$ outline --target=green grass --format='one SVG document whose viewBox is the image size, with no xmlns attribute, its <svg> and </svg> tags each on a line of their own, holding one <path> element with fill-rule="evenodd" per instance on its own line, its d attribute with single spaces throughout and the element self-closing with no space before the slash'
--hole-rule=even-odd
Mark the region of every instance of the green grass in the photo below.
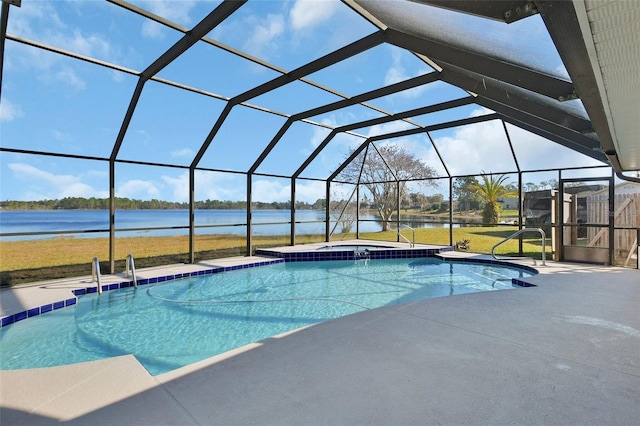
<svg viewBox="0 0 640 426">
<path fill-rule="evenodd" d="M 91 260 L 96 256 L 101 262 L 101 272 L 108 273 L 109 246 L 107 238 L 55 238 L 53 239 L 0 242 L 0 285 L 7 286 L 36 281 L 91 274 Z M 185 263 L 189 261 L 188 254 L 189 248 L 187 236 L 162 237 L 134 237 L 117 239 L 115 247 L 116 272 L 124 270 L 124 260 L 129 253 L 133 254 L 138 268 L 174 263 Z M 244 256 L 246 249 L 245 237 L 241 235 L 204 235 L 195 237 L 196 260 L 212 259 L 233 256 Z M 492 246 L 517 230 L 514 226 L 499 227 L 472 227 L 454 228 L 454 242 L 466 239 L 470 240 L 470 252 L 490 254 Z M 449 228 L 424 228 L 415 230 L 415 243 L 442 245 L 449 245 Z M 289 236 L 259 236 L 252 239 L 253 247 L 272 247 L 290 245 Z M 538 234 L 524 235 L 523 254 L 540 259 L 541 242 Z M 397 241 L 396 231 L 370 233 L 361 233 L 360 238 L 381 241 Z M 518 240 L 514 239 L 502 245 L 495 253 L 505 255 L 518 253 Z M 297 245 L 325 240 L 319 235 L 295 237 Z M 354 233 L 332 236 L 335 241 L 356 238 Z M 403 229 L 403 235 L 411 240 L 411 232 Z M 547 250 L 549 256 L 551 248 L 548 244 Z"/>
<path fill-rule="evenodd" d="M 493 246 L 519 229 L 515 226 L 487 227 L 468 227 L 454 228 L 453 243 L 466 239 L 470 241 L 470 251 L 476 253 L 489 254 Z M 449 245 L 449 228 L 421 228 L 415 230 L 415 242 L 424 244 Z M 523 255 L 537 258 L 541 258 L 541 238 L 537 233 L 523 234 Z M 388 231 L 383 233 L 361 233 L 361 239 L 373 239 L 383 241 L 397 241 L 396 231 Z M 517 238 L 508 241 L 496 249 L 496 254 L 509 255 L 517 255 L 519 243 Z M 402 234 L 411 240 L 411 231 L 404 230 Z M 549 241 L 547 241 L 546 253 L 550 256 L 551 250 Z"/>
</svg>

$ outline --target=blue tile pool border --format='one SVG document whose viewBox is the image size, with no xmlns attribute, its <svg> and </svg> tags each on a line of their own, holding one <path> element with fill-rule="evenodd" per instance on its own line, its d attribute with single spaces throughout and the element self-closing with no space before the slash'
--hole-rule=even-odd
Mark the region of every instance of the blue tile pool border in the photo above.
<svg viewBox="0 0 640 426">
<path fill-rule="evenodd" d="M 505 261 L 483 258 L 452 258 L 440 256 L 441 253 L 453 251 L 453 247 L 446 246 L 437 248 L 386 249 L 374 249 L 362 251 L 344 250 L 297 252 L 282 252 L 266 249 L 256 249 L 256 255 L 274 258 L 269 260 L 225 267 L 220 267 L 138 280 L 138 286 L 146 285 L 186 278 L 196 277 L 237 270 L 289 262 L 314 261 L 354 260 L 371 259 L 390 259 L 436 257 L 442 260 L 450 262 L 458 262 L 492 264 L 520 269 L 535 274 L 539 273 L 535 268 L 522 265 L 515 265 Z M 73 289 L 73 297 L 36 307 L 29 308 L 20 312 L 4 316 L 0 320 L 0 328 L 10 325 L 23 320 L 76 304 L 78 296 L 97 293 L 97 286 Z M 131 280 L 118 283 L 102 285 L 102 292 L 132 287 L 135 283 Z M 536 287 L 534 285 L 513 277 L 512 284 L 522 287 Z"/>
<path fill-rule="evenodd" d="M 438 255 L 434 256 L 444 261 L 453 262 L 476 263 L 509 267 L 524 271 L 536 275 L 540 272 L 537 269 L 526 265 L 514 264 L 507 261 L 487 258 L 454 258 Z M 517 278 L 512 278 L 512 284 L 521 287 L 535 287 L 537 286 Z"/>
<path fill-rule="evenodd" d="M 453 247 L 448 247 L 430 248 L 414 248 L 406 249 L 388 248 L 390 249 L 379 248 L 364 250 L 341 249 L 337 248 L 329 251 L 320 250 L 291 252 L 268 249 L 256 249 L 256 255 L 271 257 L 281 258 L 288 262 L 315 261 L 335 261 L 371 259 L 389 259 L 410 258 L 433 257 L 439 253 L 453 250 Z"/>
</svg>

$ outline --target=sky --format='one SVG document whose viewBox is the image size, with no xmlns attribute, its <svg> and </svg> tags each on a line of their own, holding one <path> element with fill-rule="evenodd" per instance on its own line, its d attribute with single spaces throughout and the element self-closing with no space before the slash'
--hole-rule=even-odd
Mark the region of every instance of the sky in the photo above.
<svg viewBox="0 0 640 426">
<path fill-rule="evenodd" d="M 7 40 L 0 103 L 0 144 L 4 148 L 109 158 L 137 82 L 137 76 Z M 201 41 L 161 71 L 156 77 L 206 92 L 208 96 L 153 81 L 147 81 L 117 156 L 119 160 L 189 166 L 229 99 L 280 75 L 273 70 Z M 10 7 L 8 34 L 141 72 L 184 35 L 117 6 L 100 0 L 22 0 L 22 7 Z M 206 37 L 256 57 L 278 69 L 291 70 L 373 33 L 375 28 L 338 0 L 248 1 Z M 282 114 L 296 114 L 341 98 L 303 82 L 294 82 L 247 101 L 262 110 L 235 105 L 199 163 L 196 178 L 196 199 L 246 200 L 247 182 L 244 174 L 286 121 Z M 103 161 L 0 152 L 0 200 L 37 200 L 70 197 L 109 197 L 109 165 Z M 433 145 L 425 134 L 379 142 L 398 143 L 431 167 L 440 176 L 447 176 L 434 144 L 451 174 L 498 173 L 517 170 L 500 120 L 474 125 L 432 132 Z M 358 105 L 309 118 L 316 124 L 294 123 L 259 167 L 251 182 L 254 201 L 289 201 L 291 181 L 289 177 L 329 133 L 328 128 L 382 116 L 378 110 Z M 309 80 L 350 96 L 435 71 L 410 53 L 389 45 L 381 45 L 308 76 Z M 117 162 L 115 174 L 116 196 L 147 200 L 188 201 L 188 169 Z M 297 200 L 311 203 L 325 196 L 325 183 L 313 179 L 327 178 L 366 137 L 413 127 L 398 121 L 338 135 L 300 175 L 306 179 L 296 181 Z M 523 130 L 508 126 L 519 166 L 527 170 L 596 165 L 600 164 Z M 440 81 L 368 102 L 374 107 L 393 113 L 468 96 L 465 92 Z M 488 32 L 483 18 L 458 17 L 469 41 L 490 32 L 494 47 L 514 50 L 518 33 L 536 37 L 539 50 L 550 44 L 541 28 L 541 19 L 533 17 L 511 25 L 506 33 L 499 28 Z M 190 0 L 131 1 L 136 5 L 190 30 L 214 8 L 220 1 Z M 412 118 L 423 125 L 492 113 L 475 104 L 453 110 Z M 562 64 L 552 55 L 546 55 L 544 68 L 563 74 Z M 525 174 L 525 181 L 538 182 L 556 178 L 554 173 Z M 445 193 L 446 184 L 428 191 Z"/>
</svg>

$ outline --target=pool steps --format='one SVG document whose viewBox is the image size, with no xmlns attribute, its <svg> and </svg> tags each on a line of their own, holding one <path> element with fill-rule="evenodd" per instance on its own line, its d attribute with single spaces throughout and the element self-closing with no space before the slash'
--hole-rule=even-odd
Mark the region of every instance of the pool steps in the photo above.
<svg viewBox="0 0 640 426">
<path fill-rule="evenodd" d="M 257 249 L 256 255 L 274 258 L 270 260 L 231 266 L 219 267 L 158 277 L 123 281 L 123 282 L 76 289 L 72 291 L 75 297 L 32 308 L 0 318 L 0 328 L 25 319 L 77 304 L 77 296 L 132 287 L 137 285 L 141 286 L 163 282 L 236 270 L 288 262 L 336 260 L 359 260 L 362 254 L 357 254 L 352 250 L 339 250 L 328 252 L 311 251 L 307 252 L 282 252 L 270 249 Z M 437 248 L 391 249 L 376 249 L 366 250 L 369 259 L 388 259 L 433 257 L 452 262 L 480 263 L 515 267 L 537 275 L 537 270 L 531 267 L 494 259 L 486 256 L 468 257 L 454 257 L 447 255 L 455 253 L 453 247 L 446 246 Z M 534 287 L 534 285 L 513 277 L 511 284 L 522 287 Z"/>
<path fill-rule="evenodd" d="M 495 259 L 499 259 L 495 253 L 495 249 L 502 244 L 517 236 L 518 236 L 525 232 L 537 232 L 540 234 L 542 242 L 541 251 L 541 258 L 542 266 L 546 266 L 546 234 L 542 228 L 524 228 L 519 230 L 508 236 L 501 241 L 494 245 L 491 250 L 491 256 Z M 531 257 L 510 257 L 502 257 L 502 259 L 529 259 L 533 261 L 533 265 L 536 266 L 537 262 L 535 258 Z"/>
<path fill-rule="evenodd" d="M 98 287 L 94 286 L 76 289 L 72 291 L 74 297 L 32 308 L 16 313 L 4 316 L 0 320 L 0 328 L 31 317 L 69 306 L 77 304 L 77 296 L 88 294 L 98 293 Z M 248 264 L 213 268 L 164 276 L 141 279 L 136 280 L 139 286 L 175 280 L 185 278 L 208 275 L 235 270 L 269 265 L 283 263 L 284 259 L 272 259 L 274 260 L 260 261 Z M 128 280 L 117 283 L 100 285 L 100 292 L 107 291 L 116 290 L 135 286 L 134 282 Z"/>
<path fill-rule="evenodd" d="M 397 230 L 397 235 L 400 242 L 400 238 L 408 243 L 409 243 L 411 248 L 415 247 L 415 229 L 408 225 L 404 224 L 399 226 Z M 403 235 L 402 236 L 401 230 L 403 229 L 409 229 L 412 233 L 412 240 L 410 240 Z"/>
</svg>

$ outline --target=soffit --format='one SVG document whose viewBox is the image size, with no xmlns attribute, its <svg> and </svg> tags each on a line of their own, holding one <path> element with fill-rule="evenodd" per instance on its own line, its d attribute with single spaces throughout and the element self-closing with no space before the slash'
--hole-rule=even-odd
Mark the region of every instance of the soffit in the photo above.
<svg viewBox="0 0 640 426">
<path fill-rule="evenodd" d="M 608 106 L 609 118 L 613 136 L 613 143 L 617 158 L 623 171 L 640 170 L 640 113 L 637 105 L 640 93 L 640 1 L 631 1 L 586 0 L 575 4 L 579 19 L 588 21 L 588 25 L 583 25 L 583 35 L 586 43 L 594 45 L 589 53 L 595 69 L 599 71 L 604 103 Z"/>
</svg>

